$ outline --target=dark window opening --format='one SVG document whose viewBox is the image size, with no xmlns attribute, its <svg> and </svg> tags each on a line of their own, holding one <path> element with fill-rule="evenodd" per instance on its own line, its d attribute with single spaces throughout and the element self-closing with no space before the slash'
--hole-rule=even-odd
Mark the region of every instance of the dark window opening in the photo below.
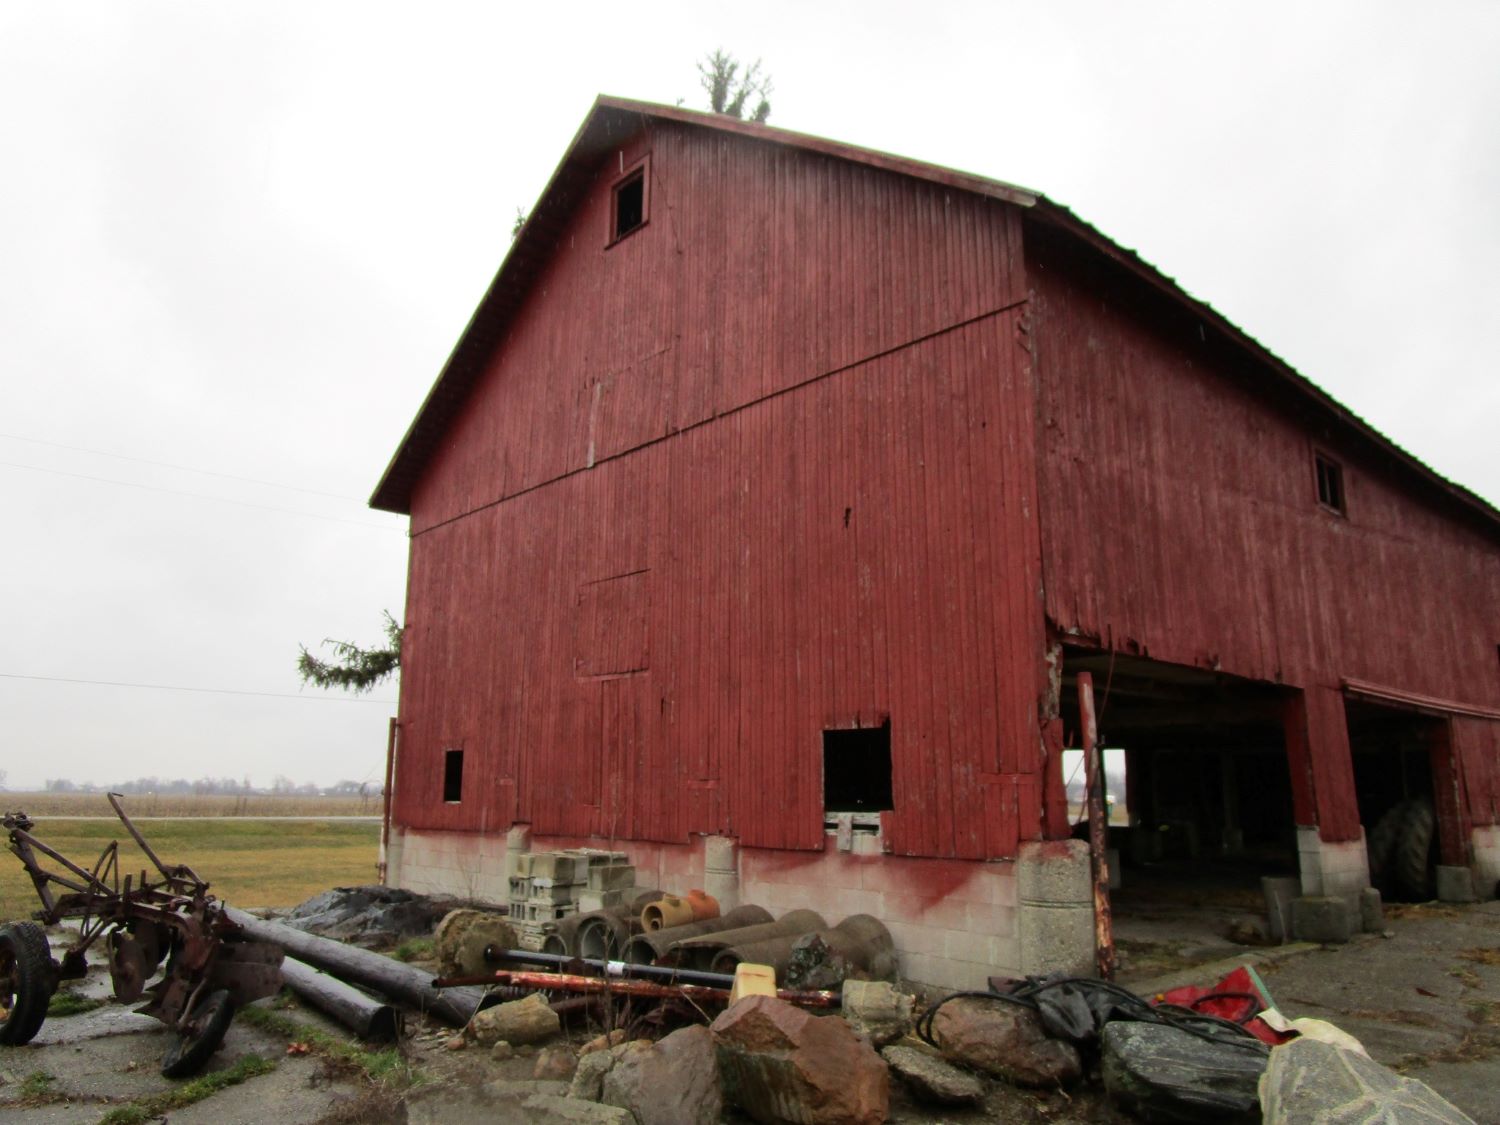
<svg viewBox="0 0 1500 1125">
<path fill-rule="evenodd" d="M 827 812 L 850 813 L 874 812 L 893 809 L 893 802 L 890 723 L 888 719 L 881 726 L 873 728 L 828 730 L 823 731 L 824 807 Z"/>
<path fill-rule="evenodd" d="M 614 224 L 613 239 L 618 240 L 645 224 L 645 178 L 643 168 L 615 187 L 614 192 Z"/>
<path fill-rule="evenodd" d="M 1341 514 L 1345 513 L 1344 486 L 1342 476 L 1342 467 L 1330 458 L 1320 454 L 1315 454 L 1318 499 L 1321 504 Z"/>
<path fill-rule="evenodd" d="M 461 802 L 463 772 L 463 749 L 450 749 L 445 752 L 443 791 L 443 801 L 451 803 Z"/>
</svg>

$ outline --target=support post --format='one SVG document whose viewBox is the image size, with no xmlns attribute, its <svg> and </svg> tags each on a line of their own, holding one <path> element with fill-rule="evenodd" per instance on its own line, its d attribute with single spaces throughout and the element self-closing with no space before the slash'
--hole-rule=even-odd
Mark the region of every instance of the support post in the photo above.
<svg viewBox="0 0 1500 1125">
<path fill-rule="evenodd" d="M 1113 980 L 1115 965 L 1107 851 L 1107 824 L 1105 804 L 1105 780 L 1099 743 L 1091 673 L 1079 672 L 1077 679 L 1080 714 L 1080 731 L 1086 769 L 1087 803 L 1094 903 L 1096 963 L 1100 977 L 1105 980 Z"/>
<path fill-rule="evenodd" d="M 399 726 L 397 717 L 393 716 L 389 719 L 387 751 L 382 799 L 382 817 L 377 866 L 377 877 L 379 885 L 387 885 L 388 873 L 388 854 L 392 801 L 392 792 L 395 758 Z"/>
</svg>

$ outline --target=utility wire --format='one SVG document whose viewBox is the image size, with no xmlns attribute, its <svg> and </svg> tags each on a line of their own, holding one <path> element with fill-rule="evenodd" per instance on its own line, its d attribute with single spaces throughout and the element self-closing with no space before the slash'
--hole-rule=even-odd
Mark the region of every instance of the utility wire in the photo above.
<svg viewBox="0 0 1500 1125">
<path fill-rule="evenodd" d="M 374 523 L 250 502 L 183 490 L 172 489 L 139 483 L 5 461 L 0 461 L 0 466 L 143 490 L 170 495 L 204 500 L 258 510 L 274 512 L 386 531 L 403 531 L 398 527 Z"/>
<path fill-rule="evenodd" d="M 164 462 L 133 456 L 7 433 L 0 433 L 0 438 L 142 464 L 269 487 L 282 489 L 362 504 L 364 499 L 293 485 L 267 481 L 210 470 Z"/>
<path fill-rule="evenodd" d="M 0 678 L 97 686 L 103 686 L 213 694 L 321 701 L 334 701 L 364 703 L 376 703 L 392 706 L 396 705 L 397 700 L 377 699 L 345 695 L 316 695 L 251 691 L 243 690 L 111 681 L 20 674 L 0 672 Z"/>
</svg>

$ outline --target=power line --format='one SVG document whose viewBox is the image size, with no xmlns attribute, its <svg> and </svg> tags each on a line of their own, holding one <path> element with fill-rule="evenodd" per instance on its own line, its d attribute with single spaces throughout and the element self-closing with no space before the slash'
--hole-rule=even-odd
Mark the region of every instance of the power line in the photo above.
<svg viewBox="0 0 1500 1125">
<path fill-rule="evenodd" d="M 183 490 L 171 489 L 139 483 L 5 461 L 0 461 L 0 466 L 137 489 L 169 495 L 204 500 L 258 510 L 274 512 L 386 531 L 402 531 L 399 527 L 391 526 L 256 503 Z"/>
<path fill-rule="evenodd" d="M 133 456 L 7 433 L 0 433 L 1 438 L 158 467 L 269 487 L 293 491 L 356 503 L 363 504 L 363 499 L 284 483 L 266 481 L 227 473 L 164 462 Z"/>
<path fill-rule="evenodd" d="M 316 695 L 266 692 L 173 685 L 168 685 L 112 681 L 20 674 L 0 672 L 0 678 L 96 686 L 102 686 L 212 694 L 322 701 L 333 701 L 363 703 L 376 703 L 392 706 L 396 705 L 397 700 L 377 699 L 345 695 Z"/>
</svg>

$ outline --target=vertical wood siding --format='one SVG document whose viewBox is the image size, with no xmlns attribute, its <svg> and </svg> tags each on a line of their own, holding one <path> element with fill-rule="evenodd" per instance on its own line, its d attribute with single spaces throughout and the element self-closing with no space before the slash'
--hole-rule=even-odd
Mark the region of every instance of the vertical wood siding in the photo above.
<svg viewBox="0 0 1500 1125">
<path fill-rule="evenodd" d="M 1016 217 L 1006 205 L 794 150 L 669 126 L 640 136 L 607 164 L 518 320 L 415 490 L 396 820 L 407 827 L 500 830 L 516 819 L 549 833 L 666 841 L 721 831 L 754 846 L 822 847 L 822 730 L 890 721 L 896 810 L 886 816 L 888 847 L 903 854 L 976 858 L 1014 854 L 1016 840 L 1040 832 L 1037 703 L 1043 680 L 1032 390 Z M 650 152 L 653 186 L 648 226 L 606 250 L 611 173 Z M 440 751 L 462 746 L 469 775 L 462 805 L 441 803 Z"/>
<path fill-rule="evenodd" d="M 1339 686 L 1345 676 L 1488 707 L 1500 707 L 1500 555 L 1495 540 L 1420 497 L 1385 464 L 1269 400 L 1192 331 L 1175 330 L 1045 239 L 1028 238 L 1038 352 L 1040 485 L 1046 614 L 1054 626 L 1109 646 L 1143 649 L 1155 658 L 1308 689 L 1312 766 L 1322 791 L 1339 795 L 1321 813 L 1338 821 L 1337 838 L 1358 834 L 1352 789 L 1339 780 L 1349 769 Z M 1493 823 L 1497 723 L 1460 723 L 1459 749 L 1476 823 Z M 1315 446 L 1343 461 L 1348 514 L 1341 517 L 1317 504 L 1313 458 Z"/>
</svg>

